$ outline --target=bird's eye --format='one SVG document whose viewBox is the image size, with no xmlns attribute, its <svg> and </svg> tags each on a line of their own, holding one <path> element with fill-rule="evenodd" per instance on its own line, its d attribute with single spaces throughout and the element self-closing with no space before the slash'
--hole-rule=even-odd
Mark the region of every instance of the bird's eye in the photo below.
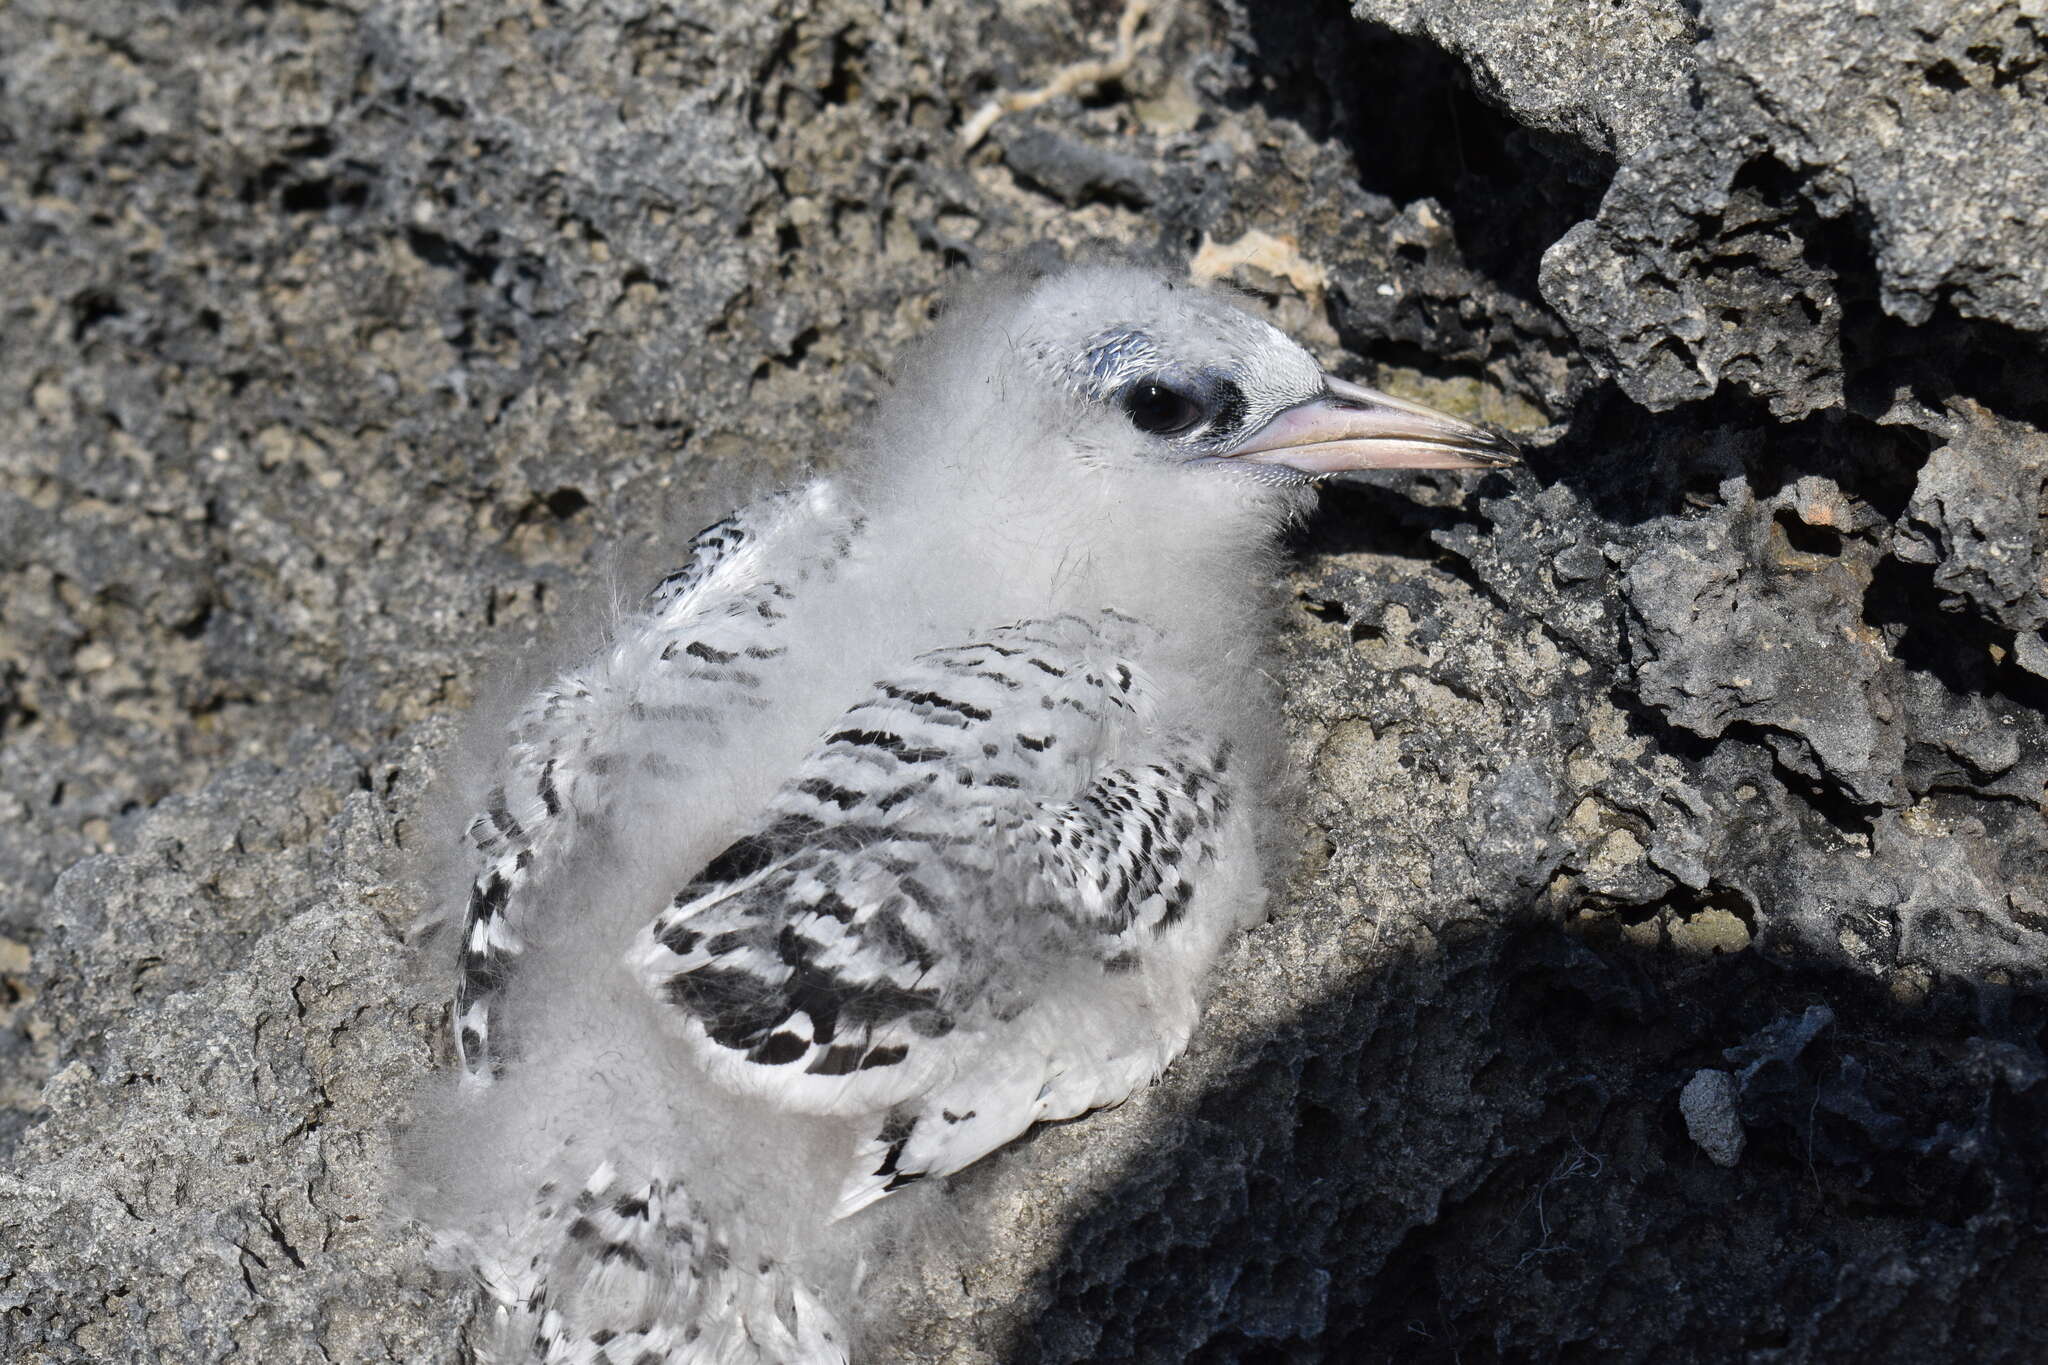
<svg viewBox="0 0 2048 1365">
<path fill-rule="evenodd" d="M 1136 427 L 1147 433 L 1165 436 L 1180 434 L 1195 425 L 1203 413 L 1195 400 L 1156 381 L 1146 380 L 1132 385 L 1123 395 L 1122 406 Z"/>
</svg>

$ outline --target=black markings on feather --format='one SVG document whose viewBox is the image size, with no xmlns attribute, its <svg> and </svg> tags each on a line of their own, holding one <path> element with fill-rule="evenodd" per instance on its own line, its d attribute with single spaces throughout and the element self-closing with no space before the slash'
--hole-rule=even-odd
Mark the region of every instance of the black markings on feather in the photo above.
<svg viewBox="0 0 2048 1365">
<path fill-rule="evenodd" d="M 831 890 L 826 890 L 809 906 L 813 913 L 830 918 L 842 924 L 851 924 L 856 916 L 856 909 Z"/>
<path fill-rule="evenodd" d="M 549 758 L 542 767 L 538 781 L 538 793 L 542 800 L 545 809 L 550 818 L 559 815 L 562 809 L 562 801 L 553 779 L 556 762 L 555 758 Z"/>
<path fill-rule="evenodd" d="M 882 1165 L 877 1168 L 876 1174 L 887 1174 L 896 1170 L 896 1162 L 916 1125 L 916 1116 L 908 1112 L 895 1111 L 886 1116 L 875 1140 L 888 1145 L 890 1149 Z"/>
<path fill-rule="evenodd" d="M 874 914 L 868 925 L 869 934 L 865 936 L 877 940 L 900 960 L 915 962 L 921 974 L 929 972 L 937 960 L 933 950 L 907 926 L 894 906 L 886 905 Z M 915 884 L 914 879 L 904 878 L 902 884 Z"/>
<path fill-rule="evenodd" d="M 787 1012 L 778 1001 L 761 999 L 761 980 L 749 971 L 704 968 L 671 977 L 664 992 L 669 1002 L 701 1019 L 708 1036 L 722 1046 L 746 1052 L 761 1037 L 781 1023 Z"/>
<path fill-rule="evenodd" d="M 830 1047 L 806 1069 L 806 1074 L 833 1077 L 852 1074 L 858 1067 L 864 1048 L 854 1045 L 835 1045 Z"/>
<path fill-rule="evenodd" d="M 461 963 L 460 993 L 458 1004 L 463 1005 L 492 994 L 502 987 L 509 977 L 505 960 L 496 953 L 465 953 Z"/>
<path fill-rule="evenodd" d="M 1192 887 L 1184 881 L 1179 881 L 1168 897 L 1160 919 L 1155 928 L 1161 930 L 1178 923 L 1183 917 L 1192 892 Z"/>
<path fill-rule="evenodd" d="M 472 947 L 470 936 L 477 924 L 489 925 L 503 914 L 511 886 L 504 876 L 494 871 L 472 887 L 467 909 L 464 938 L 458 949 L 459 984 L 457 1005 L 459 1010 L 470 1001 L 497 991 L 508 979 L 508 965 L 503 954 L 486 945 L 480 948 Z"/>
<path fill-rule="evenodd" d="M 664 576 L 648 594 L 648 605 L 658 612 L 694 589 L 708 578 L 714 569 L 752 537 L 736 514 L 707 526 L 692 539 L 689 559 L 679 568 Z"/>
<path fill-rule="evenodd" d="M 809 1051 L 809 1044 L 796 1034 L 785 1031 L 779 1031 L 772 1034 L 748 1053 L 748 1060 L 762 1065 L 783 1065 L 803 1057 Z"/>
<path fill-rule="evenodd" d="M 846 729 L 828 736 L 827 743 L 879 749 L 890 754 L 902 763 L 919 763 L 933 761 L 947 756 L 944 750 L 936 748 L 911 746 L 899 736 L 889 732 L 867 729 Z"/>
<path fill-rule="evenodd" d="M 909 690 L 890 684 L 883 684 L 880 690 L 889 698 L 914 705 L 955 712 L 973 721 L 986 721 L 992 717 L 988 710 L 926 690 Z"/>
<path fill-rule="evenodd" d="M 693 883 L 677 900 L 684 903 L 719 884 L 736 882 L 761 871 L 803 844 L 822 827 L 817 820 L 805 816 L 786 816 L 759 832 L 736 840 L 707 863 Z"/>
<path fill-rule="evenodd" d="M 874 1141 L 884 1146 L 883 1156 L 873 1169 L 873 1175 L 888 1178 L 883 1190 L 892 1191 L 923 1177 L 925 1172 L 904 1171 L 900 1167 L 901 1158 L 916 1127 L 917 1118 L 900 1110 L 887 1115 Z"/>
<path fill-rule="evenodd" d="M 473 885 L 468 910 L 470 923 L 492 920 L 503 913 L 510 887 L 505 877 L 494 871 L 483 881 Z"/>
<path fill-rule="evenodd" d="M 842 1030 L 868 1030 L 936 1009 L 937 991 L 902 988 L 887 980 L 855 977 L 817 960 L 822 947 L 787 924 L 767 943 L 753 930 L 737 930 L 715 936 L 704 945 L 714 963 L 669 977 L 663 992 L 669 1002 L 696 1016 L 714 1042 L 770 1064 L 782 1064 L 802 1055 L 800 1038 L 796 1052 L 771 1037 L 791 1016 L 801 1012 L 811 1020 L 814 1042 L 830 1045 Z M 779 981 L 768 981 L 751 968 L 721 966 L 715 959 L 745 948 L 773 955 L 786 971 Z M 878 933 L 903 959 L 930 961 L 930 949 L 898 921 L 878 925 Z M 859 1067 L 882 1066 L 901 1059 L 902 1049 L 874 1048 L 860 1058 Z M 828 1052 L 825 1065 L 837 1064 Z"/>
<path fill-rule="evenodd" d="M 1018 743 L 1025 749 L 1036 752 L 1042 752 L 1052 747 L 1055 742 L 1055 736 L 1033 737 L 1020 733 L 1015 736 Z"/>
<path fill-rule="evenodd" d="M 502 786 L 493 792 L 488 814 L 492 822 L 508 841 L 518 842 L 524 839 L 525 832 L 522 826 L 505 807 L 505 794 Z"/>
<path fill-rule="evenodd" d="M 910 782 L 874 802 L 878 811 L 886 812 L 929 788 L 936 779 L 937 774 L 929 774 L 921 780 Z"/>
<path fill-rule="evenodd" d="M 941 666 L 967 673 L 972 676 L 985 679 L 995 683 L 1010 691 L 1020 691 L 1023 685 L 1004 672 L 981 669 L 976 662 L 958 662 L 951 660 L 940 660 Z"/>
<path fill-rule="evenodd" d="M 941 902 L 921 880 L 907 872 L 900 876 L 897 884 L 905 899 L 923 911 L 933 912 L 943 909 Z M 916 954 L 920 956 L 926 951 L 921 943 L 916 946 Z M 914 955 L 906 951 L 906 956 Z"/>
<path fill-rule="evenodd" d="M 843 810 L 847 810 L 867 799 L 865 793 L 838 786 L 822 778 L 809 778 L 798 783 L 795 789 L 823 803 L 829 803 Z"/>
<path fill-rule="evenodd" d="M 723 664 L 731 662 L 738 657 L 737 652 L 719 650 L 701 641 L 694 641 L 685 647 L 684 653 L 690 656 L 712 664 Z"/>
</svg>

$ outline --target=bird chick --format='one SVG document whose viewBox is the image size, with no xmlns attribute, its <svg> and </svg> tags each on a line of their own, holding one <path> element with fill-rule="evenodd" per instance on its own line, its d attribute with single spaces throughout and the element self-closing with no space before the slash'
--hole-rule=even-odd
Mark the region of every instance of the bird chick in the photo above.
<svg viewBox="0 0 2048 1365">
<path fill-rule="evenodd" d="M 894 1190 L 964 1168 L 1033 1125 L 1117 1103 L 1162 1073 L 1195 1028 L 1205 973 L 1230 935 L 1264 915 L 1281 759 L 1275 695 L 1264 672 L 1278 532 L 1310 507 L 1316 482 L 1349 469 L 1489 467 L 1513 462 L 1512 445 L 1465 422 L 1325 374 L 1303 349 L 1219 296 L 1140 268 L 1095 266 L 1001 284 L 955 311 L 915 353 L 859 449 L 841 468 L 749 506 L 707 529 L 595 654 L 542 687 L 515 717 L 467 838 L 454 1016 L 462 1076 L 415 1130 L 414 1211 L 489 1293 L 479 1352 L 487 1359 L 812 1364 L 847 1360 L 862 1273 Z"/>
</svg>

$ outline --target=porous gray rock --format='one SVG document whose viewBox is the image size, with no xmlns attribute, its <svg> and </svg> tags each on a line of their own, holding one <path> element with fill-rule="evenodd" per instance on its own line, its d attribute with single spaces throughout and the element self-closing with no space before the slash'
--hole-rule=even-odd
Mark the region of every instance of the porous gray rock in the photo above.
<svg viewBox="0 0 2048 1365">
<path fill-rule="evenodd" d="M 2048 192 L 2048 172 L 2030 152 L 2048 142 L 2048 109 L 2040 98 L 2041 15 L 2021 0 L 1898 0 L 1850 8 L 1814 0 L 1708 0 L 1695 8 L 1700 36 L 1688 81 L 1663 80 L 1636 108 L 1661 107 L 1661 135 L 1639 134 L 1596 217 L 1570 231 L 1544 257 L 1544 294 L 1636 401 L 1657 409 L 1711 395 L 1724 381 L 1742 386 L 1787 418 L 1842 404 L 1843 275 L 1852 271 L 1886 314 L 1918 326 L 1944 308 L 2036 334 L 2048 327 L 2048 230 L 2038 210 Z M 1600 89 L 1659 69 L 1641 40 L 1581 45 L 1596 61 L 1578 89 Z M 1514 51 L 1512 36 L 1465 24 L 1458 41 Z M 1621 25 L 1633 33 L 1663 30 L 1654 21 Z"/>
<path fill-rule="evenodd" d="M 1455 0 L 1352 0 L 1354 17 L 1407 36 L 1423 38 L 1464 61 L 1476 88 L 1493 102 L 1511 108 L 1520 121 L 1621 157 L 1632 157 L 1668 135 L 1669 106 L 1691 89 L 1701 25 L 1698 9 L 1675 0 L 1653 0 L 1624 7 L 1596 7 L 1565 0 L 1538 0 L 1515 6 L 1474 6 Z"/>
<path fill-rule="evenodd" d="M 1678 1098 L 1689 1137 L 1718 1165 L 1731 1168 L 1739 1161 L 1745 1142 L 1737 1101 L 1739 1089 L 1729 1072 L 1702 1067 L 1685 1085 Z"/>
<path fill-rule="evenodd" d="M 533 656 L 735 491 L 787 475 L 854 425 L 954 271 L 985 256 L 1113 245 L 1190 254 L 1246 286 L 1341 369 L 1515 427 L 1532 445 L 1524 473 L 1386 480 L 1335 492 L 1303 541 L 1278 658 L 1301 767 L 1301 860 L 1271 919 L 1232 953 L 1201 1037 L 1163 1083 L 1118 1111 L 1040 1133 L 954 1181 L 959 1237 L 902 1259 L 878 1287 L 878 1358 L 913 1361 L 2040 1358 L 2048 944 L 2044 459 L 2041 14 L 2026 2 L 1573 5 L 1357 0 L 1355 24 L 1306 5 L 1184 5 L 1119 81 L 1006 116 L 969 152 L 955 130 L 989 99 L 1106 51 L 1113 19 L 1097 7 L 637 4 L 580 9 L 403 1 L 188 9 L 30 1 L 0 15 L 0 1109 L 0 1352 L 12 1359 L 457 1359 L 474 1293 L 431 1272 L 390 1202 L 389 1160 L 412 1095 L 443 1055 L 440 975 L 403 941 L 428 899 L 422 862 L 456 822 L 426 794 L 495 658 Z M 1743 1159 L 1724 1168 L 1695 1142 L 1673 1097 L 1702 1069 L 1733 1077 Z"/>
<path fill-rule="evenodd" d="M 2027 672 L 2048 678 L 2048 649 L 2041 638 L 2048 621 L 2048 542 L 2041 533 L 2042 508 L 2048 508 L 2048 439 L 2030 427 L 2003 421 L 1974 404 L 1952 412 L 1944 425 L 1929 424 L 1946 442 L 1931 453 L 1897 529 L 1896 556 L 1904 563 L 1933 567 L 1933 586 L 1945 595 L 1944 609 L 1980 616 L 2014 632 L 2014 659 Z M 2005 746 L 2000 744 L 1992 761 L 2003 763 Z"/>
</svg>

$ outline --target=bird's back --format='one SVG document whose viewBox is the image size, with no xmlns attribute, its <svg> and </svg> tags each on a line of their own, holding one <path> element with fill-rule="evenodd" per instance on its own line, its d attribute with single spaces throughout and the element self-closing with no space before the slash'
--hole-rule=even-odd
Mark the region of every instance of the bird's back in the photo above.
<svg viewBox="0 0 2048 1365">
<path fill-rule="evenodd" d="M 1197 980 L 1222 935 L 1261 905 L 1259 865 L 1219 716 L 1244 689 L 1240 659 L 1198 666 L 1153 624 L 1101 609 L 1020 621 L 982 620 L 956 593 L 918 591 L 902 543 L 879 544 L 843 489 L 823 480 L 719 522 L 594 658 L 542 689 L 520 715 L 474 832 L 478 852 L 464 910 L 460 1013 L 470 1084 L 423 1142 L 421 1209 L 455 1260 L 474 1266 L 496 1302 L 489 1352 L 499 1359 L 627 1359 L 809 1362 L 838 1360 L 866 1235 L 858 1211 L 918 1178 L 960 1169 L 1032 1124 L 1121 1100 L 1178 1053 L 1195 1021 Z"/>
</svg>

